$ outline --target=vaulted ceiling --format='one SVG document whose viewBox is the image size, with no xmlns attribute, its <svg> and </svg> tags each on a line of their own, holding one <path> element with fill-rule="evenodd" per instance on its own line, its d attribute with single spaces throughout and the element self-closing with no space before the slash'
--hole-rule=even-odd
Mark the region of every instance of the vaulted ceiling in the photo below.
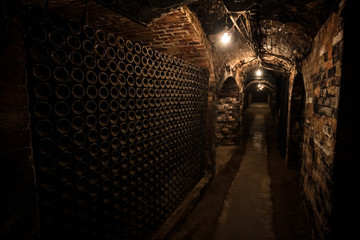
<svg viewBox="0 0 360 240">
<path fill-rule="evenodd" d="M 280 65 L 280 62 L 293 62 L 297 59 L 301 58 L 309 47 L 313 38 L 319 29 L 328 17 L 330 13 L 334 11 L 339 1 L 337 0 L 236 0 L 199 0 L 189 6 L 196 13 L 200 20 L 206 33 L 210 35 L 218 33 L 224 30 L 225 26 L 229 28 L 234 28 L 248 39 L 247 44 L 251 44 L 259 57 L 265 61 L 277 57 L 277 61 Z"/>
<path fill-rule="evenodd" d="M 25 3 L 34 3 L 38 2 L 61 13 L 71 19 L 84 20 L 106 31 L 116 33 L 176 56 L 200 66 L 211 67 L 211 54 L 215 71 L 221 72 L 228 66 L 235 68 L 242 68 L 250 70 L 260 65 L 265 68 L 279 72 L 287 73 L 292 66 L 305 55 L 311 46 L 312 40 L 319 29 L 334 9 L 338 6 L 339 0 L 169 0 L 165 1 L 149 0 L 53 0 L 24 0 Z M 222 46 L 218 41 L 220 36 L 227 26 L 233 37 L 230 46 Z M 250 67 L 244 67 L 247 63 Z"/>
<path fill-rule="evenodd" d="M 313 36 L 326 19 L 330 13 L 339 1 L 337 0 L 169 0 L 165 1 L 149 0 L 93 0 L 143 24 L 147 24 L 164 14 L 174 10 L 182 6 L 189 5 L 192 10 L 197 13 L 200 20 L 203 24 L 205 31 L 209 33 L 209 25 L 213 25 L 217 23 L 221 23 L 225 18 L 225 11 L 224 7 L 231 12 L 239 12 L 249 10 L 255 12 L 258 18 L 276 20 L 285 23 L 289 22 L 296 23 L 306 26 L 306 34 Z"/>
</svg>

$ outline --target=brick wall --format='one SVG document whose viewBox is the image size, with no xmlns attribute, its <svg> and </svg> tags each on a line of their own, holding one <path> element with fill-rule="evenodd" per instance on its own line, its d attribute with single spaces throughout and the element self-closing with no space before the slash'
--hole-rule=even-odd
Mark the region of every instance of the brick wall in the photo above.
<svg viewBox="0 0 360 240">
<path fill-rule="evenodd" d="M 62 1 L 50 0 L 47 3 L 49 9 L 56 12 L 70 20 L 82 21 L 85 15 L 87 23 L 101 29 L 105 32 L 110 32 L 123 37 L 142 44 L 183 59 L 198 66 L 209 68 L 211 73 L 212 59 L 208 41 L 199 22 L 194 14 L 186 7 L 181 7 L 175 10 L 165 14 L 154 20 L 146 26 L 138 23 L 94 1 L 88 1 L 86 9 L 85 1 L 67 0 Z M 35 0 L 31 3 L 35 4 L 44 5 L 44 1 L 40 0 Z"/>
<path fill-rule="evenodd" d="M 330 232 L 327 220 L 331 213 L 333 207 L 331 202 L 332 192 L 332 175 L 334 163 L 335 138 L 336 134 L 338 107 L 341 72 L 341 63 L 343 44 L 343 37 L 342 20 L 340 11 L 331 15 L 315 37 L 311 51 L 307 58 L 303 60 L 302 70 L 304 78 L 306 97 L 303 152 L 301 175 L 302 189 L 305 206 L 315 225 L 314 233 L 317 239 L 326 239 Z"/>
<path fill-rule="evenodd" d="M 28 107 L 28 98 L 25 65 L 24 34 L 22 23 L 22 1 L 1 1 L 0 30 L 0 143 L 0 159 L 1 163 L 0 178 L 1 187 L 0 202 L 0 239 L 38 239 L 38 227 L 37 202 L 31 143 L 30 120 Z"/>
</svg>

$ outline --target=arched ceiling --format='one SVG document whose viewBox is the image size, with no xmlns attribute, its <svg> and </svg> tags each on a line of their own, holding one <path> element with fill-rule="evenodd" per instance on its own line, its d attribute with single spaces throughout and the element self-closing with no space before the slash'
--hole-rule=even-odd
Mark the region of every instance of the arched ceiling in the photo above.
<svg viewBox="0 0 360 240">
<path fill-rule="evenodd" d="M 138 42 L 149 47 L 182 59 L 192 64 L 209 69 L 211 74 L 213 71 L 210 47 L 206 36 L 197 17 L 185 5 L 195 0 L 174 1 L 176 0 L 164 1 L 148 1 L 140 0 L 124 1 L 66 0 L 47 0 L 45 5 L 43 0 L 25 0 L 24 2 L 30 4 L 38 4 L 47 8 L 72 21 L 85 22 L 107 33 L 111 33 L 121 36 L 134 42 Z"/>
<path fill-rule="evenodd" d="M 198 0 L 168 0 L 164 1 L 154 0 L 119 0 L 94 0 L 94 1 L 114 10 L 127 17 L 140 23 L 144 25 L 150 24 L 153 20 L 158 18 L 165 14 L 175 10 L 180 7 L 182 7 L 197 1 Z"/>
<path fill-rule="evenodd" d="M 246 73 L 246 77 L 244 82 L 245 88 L 245 90 L 248 90 L 252 88 L 257 87 L 258 84 L 262 84 L 267 89 L 272 92 L 276 92 L 278 89 L 279 80 L 281 79 L 281 76 L 277 74 L 273 71 L 262 68 L 255 67 L 250 70 Z M 259 77 L 256 73 L 258 70 L 261 71 L 261 75 Z"/>
<path fill-rule="evenodd" d="M 233 42 L 237 42 L 237 46 L 233 46 L 232 52 L 237 52 L 236 48 L 246 49 L 250 46 L 252 50 L 248 54 L 238 55 L 235 60 L 231 55 L 228 60 L 221 59 L 221 63 L 234 67 L 255 61 L 259 66 L 276 71 L 287 73 L 299 60 L 306 56 L 312 44 L 312 40 L 322 25 L 328 17 L 334 10 L 338 6 L 339 0 L 243 0 L 239 1 L 231 0 L 200 0 L 190 4 L 190 7 L 197 15 L 205 31 L 209 36 L 222 34 L 226 26 L 233 31 L 240 33 L 234 36 Z"/>
<path fill-rule="evenodd" d="M 234 68 L 241 68 L 243 74 L 259 66 L 286 75 L 296 62 L 306 55 L 311 46 L 312 40 L 319 29 L 341 0 L 182 0 L 170 0 L 166 1 L 148 0 L 51 0 L 24 0 L 25 3 L 39 3 L 46 6 L 50 9 L 55 9 L 67 17 L 81 19 L 87 19 L 89 23 L 99 26 L 104 30 L 123 35 L 134 41 L 138 41 L 165 52 L 182 58 L 194 64 L 213 69 L 221 79 L 221 74 L 227 67 Z M 230 46 L 223 46 L 217 41 L 227 26 L 233 37 Z"/>
</svg>

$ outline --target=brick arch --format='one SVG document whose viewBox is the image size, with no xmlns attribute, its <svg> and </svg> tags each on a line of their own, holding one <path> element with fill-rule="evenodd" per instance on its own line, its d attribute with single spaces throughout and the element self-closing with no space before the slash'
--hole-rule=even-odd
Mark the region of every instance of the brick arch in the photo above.
<svg viewBox="0 0 360 240">
<path fill-rule="evenodd" d="M 186 6 L 178 8 L 155 19 L 147 25 L 137 22 L 126 17 L 113 10 L 93 1 L 88 1 L 86 6 L 85 1 L 65 0 L 63 1 L 47 0 L 48 9 L 57 12 L 62 16 L 68 18 L 69 20 L 82 21 L 86 18 L 87 23 L 97 28 L 107 32 L 122 36 L 132 41 L 137 42 L 170 55 L 180 58 L 192 64 L 209 69 L 210 75 L 214 72 L 213 68 L 211 52 L 211 47 L 203 30 L 199 21 L 193 12 Z M 34 0 L 33 3 L 43 5 L 43 1 L 38 0 Z"/>
<path fill-rule="evenodd" d="M 228 77 L 225 81 L 220 90 L 220 92 L 218 98 L 220 99 L 229 96 L 236 96 L 236 95 L 238 92 L 238 87 L 236 81 L 233 77 Z M 229 89 L 232 88 L 234 89 Z M 227 91 L 230 90 L 232 91 Z"/>
<path fill-rule="evenodd" d="M 250 71 L 256 67 L 260 67 L 277 72 L 284 76 L 288 76 L 292 70 L 297 64 L 298 60 L 303 58 L 303 56 L 307 55 L 312 43 L 312 38 L 306 34 L 306 30 L 304 26 L 300 24 L 290 22 L 288 23 L 284 23 L 280 21 L 269 19 L 260 20 L 261 35 L 260 50 L 258 56 L 249 57 L 250 55 L 239 57 L 235 63 L 229 59 L 225 65 L 229 64 L 234 71 L 236 71 L 238 76 L 243 80 L 244 80 Z"/>
<path fill-rule="evenodd" d="M 143 26 L 123 17 L 122 17 L 117 29 L 118 33 L 133 41 L 138 41 L 153 48 L 166 53 L 183 59 L 195 65 L 208 68 L 211 73 L 212 67 L 210 47 L 208 41 L 199 21 L 193 13 L 186 7 L 181 7 L 154 20 L 148 26 Z"/>
<path fill-rule="evenodd" d="M 269 65 L 264 65 L 264 62 L 259 59 L 253 59 L 253 60 L 242 64 L 238 64 L 235 68 L 237 72 L 237 75 L 240 76 L 240 81 L 243 87 L 244 92 L 250 84 L 251 83 L 246 83 L 246 80 L 250 74 L 254 71 L 254 69 L 261 67 L 268 70 L 277 72 L 281 76 L 285 77 L 289 74 L 290 70 L 293 67 L 288 62 L 286 63 L 290 69 L 285 68 L 276 61 L 271 62 L 272 66 L 270 68 Z M 272 92 L 276 91 L 276 87 L 273 83 L 269 82 L 264 86 L 269 87 L 269 88 Z"/>
<path fill-rule="evenodd" d="M 281 60 L 286 60 L 294 63 L 297 59 L 301 59 L 311 46 L 312 38 L 306 34 L 306 30 L 304 26 L 300 24 L 289 22 L 290 23 L 285 23 L 275 20 L 268 19 L 264 19 L 260 21 L 262 37 L 261 46 L 263 54 L 267 55 L 267 58 L 271 57 L 275 57 Z"/>
<path fill-rule="evenodd" d="M 245 77 L 255 68 L 261 67 L 265 69 L 273 71 L 278 72 L 283 75 L 289 74 L 291 70 L 294 66 L 295 64 L 284 58 L 280 56 L 274 56 L 267 54 L 263 54 L 263 55 L 262 59 L 258 58 L 254 58 L 250 60 L 244 62 L 240 62 L 233 67 L 240 75 Z"/>
<path fill-rule="evenodd" d="M 276 86 L 275 86 L 268 81 L 259 81 L 255 80 L 257 81 L 253 81 L 249 83 L 248 83 L 245 89 L 245 90 L 251 88 L 249 87 L 253 87 L 253 86 L 258 84 L 261 83 L 263 84 L 265 89 L 266 89 L 272 93 L 276 93 Z"/>
</svg>

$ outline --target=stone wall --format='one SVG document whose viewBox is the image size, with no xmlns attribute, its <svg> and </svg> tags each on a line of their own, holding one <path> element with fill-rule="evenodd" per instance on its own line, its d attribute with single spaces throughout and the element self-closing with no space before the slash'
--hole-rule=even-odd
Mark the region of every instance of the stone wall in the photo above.
<svg viewBox="0 0 360 240">
<path fill-rule="evenodd" d="M 325 239 L 330 233 L 328 222 L 329 217 L 333 208 L 331 200 L 332 194 L 332 176 L 334 160 L 335 141 L 337 122 L 338 105 L 341 74 L 341 61 L 343 45 L 343 38 L 342 19 L 339 11 L 332 14 L 320 30 L 314 39 L 313 45 L 310 54 L 304 59 L 302 67 L 306 96 L 304 135 L 301 175 L 302 191 L 305 207 L 315 224 L 314 235 L 316 239 Z"/>
<path fill-rule="evenodd" d="M 217 103 L 217 122 L 216 129 L 217 145 L 234 145 L 238 142 L 240 127 L 240 106 L 241 102 L 239 96 L 239 91 L 235 81 L 233 78 L 228 78 L 225 82 L 220 92 Z"/>
</svg>

